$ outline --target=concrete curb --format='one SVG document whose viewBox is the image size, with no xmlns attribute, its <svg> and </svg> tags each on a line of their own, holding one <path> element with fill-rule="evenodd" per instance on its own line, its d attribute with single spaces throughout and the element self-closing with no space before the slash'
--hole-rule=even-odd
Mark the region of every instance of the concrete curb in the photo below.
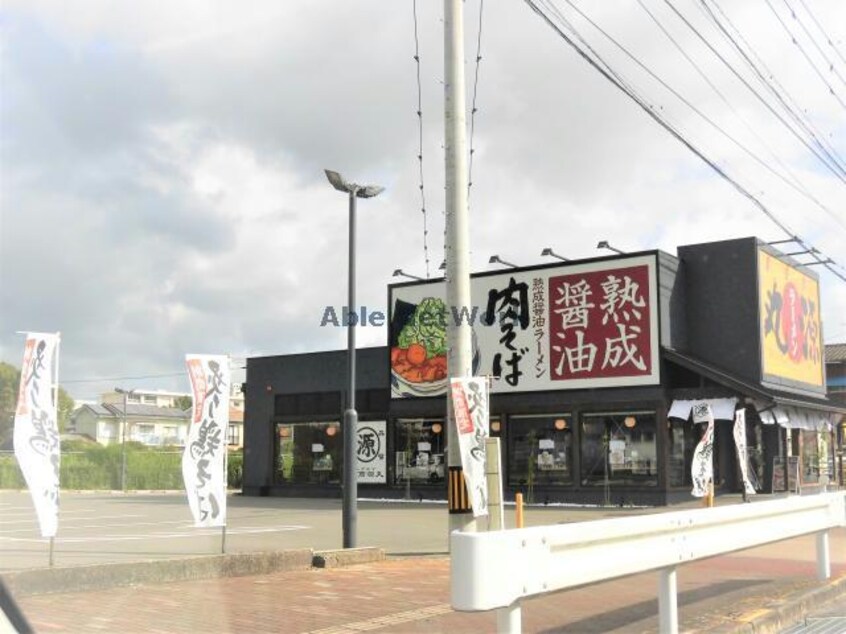
<svg viewBox="0 0 846 634">
<path fill-rule="evenodd" d="M 226 554 L 177 559 L 58 568 L 46 568 L 3 573 L 0 577 L 13 596 L 20 597 L 43 594 L 90 591 L 130 585 L 187 581 L 231 577 L 264 575 L 279 572 L 306 570 L 314 568 L 333 568 L 382 561 L 387 557 L 381 548 L 365 547 L 356 549 L 316 551 L 305 549 L 274 552 Z"/>
<path fill-rule="evenodd" d="M 350 549 L 315 551 L 312 565 L 316 568 L 335 568 L 344 566 L 377 562 L 385 560 L 386 557 L 383 549 L 372 547 L 364 547 Z"/>
<path fill-rule="evenodd" d="M 127 563 L 104 564 L 74 567 L 38 569 L 0 574 L 8 589 L 17 597 L 42 594 L 89 591 L 136 584 L 173 582 L 267 574 L 277 572 L 311 569 L 313 560 L 313 552 L 310 548 L 286 551 L 262 553 L 245 553 Z"/>
<path fill-rule="evenodd" d="M 731 630 L 729 634 L 766 634 L 777 633 L 802 621 L 808 613 L 841 596 L 846 595 L 846 576 L 842 576 L 820 587 L 790 598 L 780 605 L 775 605 L 747 623 L 738 626 Z"/>
</svg>

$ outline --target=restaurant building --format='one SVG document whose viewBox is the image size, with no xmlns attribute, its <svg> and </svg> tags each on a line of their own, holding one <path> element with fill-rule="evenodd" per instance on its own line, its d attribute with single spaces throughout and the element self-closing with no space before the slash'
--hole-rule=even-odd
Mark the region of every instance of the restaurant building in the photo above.
<svg viewBox="0 0 846 634">
<path fill-rule="evenodd" d="M 446 320 L 467 319 L 473 327 L 473 374 L 490 377 L 490 435 L 501 438 L 503 479 L 507 499 L 519 491 L 531 501 L 659 505 L 690 498 L 692 456 L 706 425 L 695 423 L 692 411 L 707 402 L 716 419 L 713 463 L 716 494 L 741 491 L 739 452 L 733 431 L 736 411 L 745 410 L 746 465 L 756 490 L 807 492 L 836 484 L 834 430 L 846 412 L 827 398 L 818 276 L 755 237 L 679 247 L 676 255 L 653 251 L 476 274 L 471 279 L 472 308 L 460 315 L 448 314 L 443 279 L 388 286 L 388 346 L 360 350 L 357 355 L 358 465 L 360 497 L 446 498 Z M 244 489 L 246 495 L 341 496 L 342 417 L 346 395 L 346 350 L 247 359 Z"/>
</svg>

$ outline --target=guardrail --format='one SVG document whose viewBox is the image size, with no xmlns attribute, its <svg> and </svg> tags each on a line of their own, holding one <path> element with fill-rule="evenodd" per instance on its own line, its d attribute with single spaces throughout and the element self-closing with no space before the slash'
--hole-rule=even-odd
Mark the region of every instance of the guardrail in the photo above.
<svg viewBox="0 0 846 634">
<path fill-rule="evenodd" d="M 809 534 L 817 534 L 817 572 L 820 579 L 830 578 L 829 528 L 846 526 L 846 493 L 839 492 L 745 504 L 567 524 L 475 533 L 454 531 L 451 535 L 451 602 L 454 609 L 464 611 L 498 610 L 499 631 L 520 632 L 520 602 L 523 598 L 643 572 L 659 570 L 658 592 L 660 632 L 674 634 L 678 632 L 676 568 L 684 563 Z"/>
</svg>

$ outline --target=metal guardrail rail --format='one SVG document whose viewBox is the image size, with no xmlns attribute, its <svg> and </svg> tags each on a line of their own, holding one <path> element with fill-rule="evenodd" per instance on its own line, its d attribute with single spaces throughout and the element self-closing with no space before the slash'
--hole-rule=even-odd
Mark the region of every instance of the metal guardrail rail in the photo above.
<svg viewBox="0 0 846 634">
<path fill-rule="evenodd" d="M 481 611 L 498 609 L 499 631 L 520 632 L 520 599 L 577 586 L 587 585 L 624 576 L 651 571 L 659 571 L 658 588 L 660 631 L 672 634 L 678 633 L 676 567 L 689 562 L 809 534 L 816 534 L 818 578 L 830 578 L 829 528 L 846 526 L 846 493 L 838 492 L 746 504 L 568 524 L 486 532 L 452 532 L 451 537 L 451 600 L 454 610 Z"/>
</svg>

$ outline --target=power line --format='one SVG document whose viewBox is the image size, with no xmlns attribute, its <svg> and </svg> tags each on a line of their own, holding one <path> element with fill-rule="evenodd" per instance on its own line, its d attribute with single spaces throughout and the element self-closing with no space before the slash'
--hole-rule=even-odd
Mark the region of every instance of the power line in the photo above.
<svg viewBox="0 0 846 634">
<path fill-rule="evenodd" d="M 813 144 L 842 171 L 844 162 L 835 149 L 827 143 L 824 136 L 803 113 L 803 110 L 796 101 L 767 66 L 720 6 L 717 0 L 709 0 L 722 19 L 718 18 L 706 0 L 700 0 L 699 7 L 710 21 L 717 27 L 718 31 L 755 75 L 764 87 L 774 96 L 794 122 L 809 136 Z M 740 44 L 741 43 L 749 50 L 748 54 Z M 731 28 L 735 35 L 730 34 L 727 28 Z M 755 58 L 755 62 L 751 59 L 750 55 Z"/>
<path fill-rule="evenodd" d="M 846 86 L 846 81 L 840 73 L 835 67 L 833 62 L 826 54 L 818 43 L 815 37 L 810 32 L 802 20 L 800 20 L 797 14 L 787 1 L 788 0 L 783 0 L 784 3 L 794 20 L 800 27 L 828 66 L 829 66 L 828 70 Z"/>
<path fill-rule="evenodd" d="M 430 275 L 430 265 L 428 246 L 428 221 L 425 197 L 424 180 L 423 151 L 423 135 L 422 100 L 421 73 L 420 64 L 417 7 L 417 0 L 413 0 L 414 33 L 415 49 L 414 59 L 416 64 L 417 98 L 418 134 L 419 140 L 418 148 L 419 182 L 419 188 L 421 200 L 421 208 L 423 220 L 423 244 L 426 278 L 429 279 Z"/>
<path fill-rule="evenodd" d="M 809 198 L 827 212 L 846 230 L 846 225 L 834 212 L 828 209 L 804 188 L 790 181 L 768 164 L 709 117 L 644 64 L 613 37 L 592 20 L 573 3 L 569 0 L 565 0 L 570 7 L 611 42 L 639 67 L 651 77 L 657 81 L 667 90 L 728 140 L 744 152 L 765 169 L 797 192 Z M 737 114 L 731 105 L 722 93 L 707 77 L 701 69 L 670 34 L 642 2 L 638 0 L 638 3 L 687 60 L 691 63 L 708 84 L 723 100 L 733 113 Z"/>
<path fill-rule="evenodd" d="M 846 109 L 846 105 L 840 97 L 819 70 L 816 65 L 810 57 L 778 13 L 775 8 L 769 0 L 764 0 L 771 11 L 785 31 L 792 42 L 798 49 L 819 78 L 828 89 L 829 93 L 833 96 L 844 109 Z"/>
<path fill-rule="evenodd" d="M 539 0 L 546 8 L 557 15 L 561 21 L 570 31 L 573 37 L 564 32 L 547 14 L 543 12 L 534 0 L 524 0 L 571 48 L 610 82 L 635 102 L 647 114 L 745 197 L 791 238 L 797 239 L 803 246 L 809 247 L 808 243 L 802 240 L 783 223 L 753 194 L 710 159 L 678 130 L 663 117 L 654 106 L 648 103 L 631 89 L 624 80 L 579 33 L 577 29 L 566 19 L 554 5 L 550 7 L 549 0 Z M 840 274 L 828 265 L 825 266 L 841 280 L 846 281 L 846 277 Z M 585 48 L 580 47 L 573 38 L 578 39 Z M 814 255 L 820 257 L 822 253 L 817 250 Z M 835 264 L 829 257 L 825 260 Z"/>
<path fill-rule="evenodd" d="M 775 117 L 815 156 L 840 180 L 846 183 L 846 169 L 839 162 L 822 144 L 813 132 L 807 128 L 788 105 L 783 98 L 772 86 L 740 47 L 736 43 L 729 33 L 715 20 L 723 32 L 735 45 L 736 49 L 752 68 L 761 81 L 765 83 L 796 122 L 812 139 L 820 150 L 816 149 L 805 139 L 772 107 L 724 57 L 669 0 L 663 0 L 679 18 L 712 52 L 729 70 L 758 100 Z M 710 11 L 706 4 L 706 9 Z"/>
<path fill-rule="evenodd" d="M 802 5 L 814 23 L 826 39 L 827 42 L 831 47 L 843 63 L 846 64 L 846 60 L 834 44 L 831 39 L 815 17 L 813 13 L 803 0 L 799 0 Z"/>
<path fill-rule="evenodd" d="M 78 379 L 62 380 L 61 384 L 78 383 L 93 383 L 111 381 L 155 379 L 156 378 L 169 378 L 186 376 L 184 372 L 169 374 L 129 376 L 107 377 L 84 379 Z"/>
<path fill-rule="evenodd" d="M 469 142 L 468 181 L 468 208 L 472 184 L 472 174 L 475 150 L 473 142 L 475 129 L 475 116 L 478 110 L 476 105 L 477 101 L 480 63 L 482 59 L 481 53 L 481 49 L 483 18 L 484 0 L 480 0 L 478 30 L 473 93 L 471 109 L 470 135 Z"/>
</svg>

